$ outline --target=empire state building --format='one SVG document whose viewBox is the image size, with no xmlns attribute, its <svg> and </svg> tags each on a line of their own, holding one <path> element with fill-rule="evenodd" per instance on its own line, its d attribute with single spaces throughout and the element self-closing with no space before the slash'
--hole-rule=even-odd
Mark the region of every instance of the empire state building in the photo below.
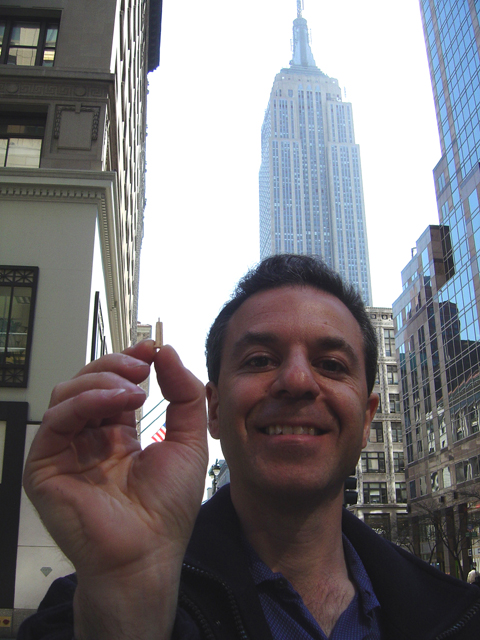
<svg viewBox="0 0 480 640">
<path fill-rule="evenodd" d="M 264 119 L 261 138 L 262 160 L 259 175 L 260 233 L 260 258 L 279 253 L 293 253 L 319 256 L 359 290 L 366 305 L 371 305 L 371 286 L 359 146 L 355 142 L 351 103 L 342 101 L 342 93 L 337 79 L 329 77 L 317 67 L 310 46 L 307 22 L 302 16 L 301 0 L 297 0 L 297 17 L 293 23 L 293 56 L 288 68 L 283 68 L 275 77 Z"/>
</svg>

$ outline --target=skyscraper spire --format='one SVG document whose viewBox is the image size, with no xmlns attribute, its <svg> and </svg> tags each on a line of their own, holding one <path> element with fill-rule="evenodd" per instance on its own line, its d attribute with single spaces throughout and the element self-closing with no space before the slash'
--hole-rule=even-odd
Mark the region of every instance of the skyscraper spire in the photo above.
<svg viewBox="0 0 480 640">
<path fill-rule="evenodd" d="M 293 57 L 290 62 L 290 66 L 299 67 L 317 67 L 310 47 L 307 22 L 302 16 L 303 0 L 297 0 L 297 17 L 294 21 L 293 26 Z"/>
</svg>

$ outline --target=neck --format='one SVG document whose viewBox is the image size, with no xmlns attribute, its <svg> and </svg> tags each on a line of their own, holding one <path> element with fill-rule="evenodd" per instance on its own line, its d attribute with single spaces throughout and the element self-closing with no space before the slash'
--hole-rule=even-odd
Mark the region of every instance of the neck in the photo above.
<svg viewBox="0 0 480 640">
<path fill-rule="evenodd" d="M 309 576 L 330 575 L 334 573 L 346 573 L 341 527 L 342 507 L 342 495 L 313 506 L 301 504 L 299 500 L 273 500 L 267 495 L 264 500 L 258 493 L 252 498 L 231 486 L 232 500 L 246 536 L 249 542 L 264 562 L 275 572 L 280 572 L 297 587 L 299 581 L 308 581 Z"/>
<path fill-rule="evenodd" d="M 328 637 L 332 631 L 341 614 L 348 606 L 355 594 L 355 587 L 349 575 L 344 554 L 341 526 L 342 506 L 342 495 L 308 509 L 297 500 L 286 500 L 279 502 L 257 494 L 250 499 L 231 486 L 231 496 L 246 537 L 259 556 L 272 571 L 282 573 L 299 593 L 310 612 Z"/>
</svg>

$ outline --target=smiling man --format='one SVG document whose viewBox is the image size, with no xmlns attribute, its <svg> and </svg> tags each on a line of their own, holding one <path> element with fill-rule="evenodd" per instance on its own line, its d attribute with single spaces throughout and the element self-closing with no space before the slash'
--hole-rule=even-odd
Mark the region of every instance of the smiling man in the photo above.
<svg viewBox="0 0 480 640">
<path fill-rule="evenodd" d="M 76 567 L 76 574 L 55 582 L 36 615 L 23 625 L 18 639 L 98 639 L 329 640 L 465 640 L 480 637 L 480 590 L 444 575 L 381 538 L 342 507 L 344 481 L 354 467 L 366 442 L 378 401 L 373 391 L 377 362 L 376 338 L 359 295 L 321 262 L 307 256 L 273 256 L 245 276 L 213 324 L 206 345 L 209 379 L 206 389 L 210 433 L 220 439 L 232 480 L 198 511 L 206 465 L 204 398 L 202 387 L 181 364 L 173 350 L 166 346 L 156 353 L 150 341 L 91 363 L 73 380 L 58 386 L 30 453 L 25 474 L 25 487 L 50 531 Z M 136 385 L 145 378 L 153 361 L 164 396 L 169 400 L 166 440 L 141 451 L 135 439 L 133 411 L 145 399 Z"/>
</svg>

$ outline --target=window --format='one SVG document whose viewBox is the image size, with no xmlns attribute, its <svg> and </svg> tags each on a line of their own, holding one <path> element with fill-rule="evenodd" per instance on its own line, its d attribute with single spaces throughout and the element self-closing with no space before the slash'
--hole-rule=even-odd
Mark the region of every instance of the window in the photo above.
<svg viewBox="0 0 480 640">
<path fill-rule="evenodd" d="M 427 477 L 423 476 L 419 478 L 420 492 L 420 496 L 426 495 L 427 491 L 426 478 Z"/>
<path fill-rule="evenodd" d="M 393 452 L 394 467 L 394 471 L 398 473 L 405 472 L 404 455 L 403 451 L 401 452 Z"/>
<path fill-rule="evenodd" d="M 392 438 L 392 442 L 398 443 L 403 441 L 402 430 L 402 428 L 401 423 L 397 422 L 392 422 L 391 426 Z"/>
<path fill-rule="evenodd" d="M 435 453 L 436 449 L 435 434 L 435 430 L 433 420 L 429 420 L 426 423 L 427 433 L 428 449 L 428 454 Z"/>
<path fill-rule="evenodd" d="M 398 375 L 397 366 L 393 365 L 387 365 L 387 380 L 388 384 L 398 384 Z"/>
<path fill-rule="evenodd" d="M 59 19 L 30 19 L 26 15 L 24 19 L 20 16 L 10 17 L 1 16 L 0 21 L 0 64 L 23 66 L 54 66 L 55 52 L 59 26 Z"/>
<path fill-rule="evenodd" d="M 370 435 L 370 442 L 380 443 L 384 442 L 383 427 L 382 422 L 374 422 L 371 424 Z"/>
<path fill-rule="evenodd" d="M 371 528 L 379 535 L 389 540 L 391 540 L 390 514 L 365 514 L 364 519 L 365 523 Z"/>
<path fill-rule="evenodd" d="M 44 114 L 25 112 L 0 112 L 0 167 L 36 168 L 40 166 L 41 151 L 45 128 L 46 118 Z"/>
<path fill-rule="evenodd" d="M 362 471 L 365 473 L 385 473 L 385 452 L 362 452 L 361 456 L 362 464 Z"/>
<path fill-rule="evenodd" d="M 408 540 L 410 536 L 410 520 L 408 514 L 403 514 L 397 513 L 397 530 L 400 541 L 404 540 Z"/>
<path fill-rule="evenodd" d="M 416 487 L 416 483 L 415 480 L 413 480 L 409 482 L 410 498 L 411 499 L 413 499 L 417 497 Z"/>
<path fill-rule="evenodd" d="M 38 271 L 38 267 L 18 267 L 0 266 L 0 386 L 7 387 L 27 387 L 28 368 L 31 344 Z"/>
<path fill-rule="evenodd" d="M 395 350 L 394 329 L 384 329 L 384 336 L 385 354 L 388 358 L 390 356 L 395 356 L 396 352 Z"/>
<path fill-rule="evenodd" d="M 406 483 L 404 482 L 396 482 L 395 484 L 396 498 L 396 502 L 399 503 L 406 503 L 407 501 L 407 496 Z"/>
<path fill-rule="evenodd" d="M 447 488 L 451 487 L 452 483 L 451 479 L 451 475 L 449 467 L 445 467 L 442 471 L 443 481 L 443 488 Z"/>
<path fill-rule="evenodd" d="M 438 421 L 439 421 L 440 446 L 442 449 L 447 447 L 447 436 L 446 427 L 445 416 L 442 412 L 442 415 L 439 415 Z"/>
<path fill-rule="evenodd" d="M 446 186 L 445 176 L 443 172 L 442 172 L 438 178 L 438 189 L 440 193 Z"/>
<path fill-rule="evenodd" d="M 390 413 L 400 413 L 400 395 L 398 394 L 389 394 L 389 409 Z"/>
<path fill-rule="evenodd" d="M 383 504 L 387 503 L 387 494 L 386 483 L 380 482 L 381 483 L 368 482 L 363 484 L 364 492 L 364 504 Z"/>
<path fill-rule="evenodd" d="M 456 479 L 458 484 L 466 481 L 478 478 L 480 475 L 480 468 L 478 456 L 474 456 L 455 465 Z"/>
</svg>

